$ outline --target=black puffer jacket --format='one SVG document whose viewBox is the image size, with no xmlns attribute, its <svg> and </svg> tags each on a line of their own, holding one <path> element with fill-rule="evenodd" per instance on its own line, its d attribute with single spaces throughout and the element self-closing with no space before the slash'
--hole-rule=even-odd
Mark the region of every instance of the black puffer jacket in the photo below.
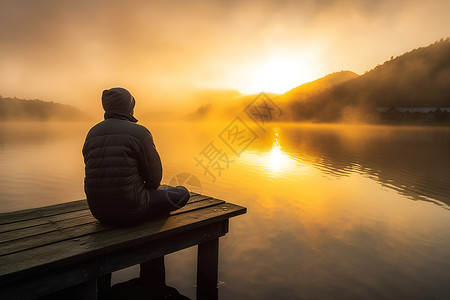
<svg viewBox="0 0 450 300">
<path fill-rule="evenodd" d="M 106 223 L 122 224 L 133 223 L 143 218 L 145 213 L 149 211 L 150 201 L 149 190 L 159 187 L 162 176 L 162 167 L 159 155 L 155 147 L 151 133 L 143 126 L 136 124 L 137 120 L 131 115 L 134 107 L 134 97 L 131 104 L 126 90 L 122 91 L 113 95 L 115 98 L 122 97 L 126 105 L 122 108 L 113 105 L 108 100 L 107 90 L 103 95 L 102 100 L 105 111 L 105 120 L 94 126 L 87 135 L 83 148 L 83 153 L 85 164 L 85 190 L 90 210 L 97 219 Z M 111 106 L 115 110 L 110 110 Z"/>
</svg>

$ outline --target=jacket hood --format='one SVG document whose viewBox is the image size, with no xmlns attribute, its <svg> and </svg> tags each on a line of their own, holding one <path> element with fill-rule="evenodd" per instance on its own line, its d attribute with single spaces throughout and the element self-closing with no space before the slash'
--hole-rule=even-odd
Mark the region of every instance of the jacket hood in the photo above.
<svg viewBox="0 0 450 300">
<path fill-rule="evenodd" d="M 135 101 L 134 97 L 130 93 L 130 92 L 123 88 L 111 88 L 111 89 L 103 91 L 102 96 L 102 105 L 105 112 L 111 112 L 111 111 L 124 113 L 132 115 L 135 105 Z"/>
<path fill-rule="evenodd" d="M 119 119 L 128 120 L 135 123 L 139 121 L 132 115 L 127 113 L 126 113 L 118 111 L 106 111 L 104 114 L 104 118 L 107 119 L 112 118 Z"/>
</svg>

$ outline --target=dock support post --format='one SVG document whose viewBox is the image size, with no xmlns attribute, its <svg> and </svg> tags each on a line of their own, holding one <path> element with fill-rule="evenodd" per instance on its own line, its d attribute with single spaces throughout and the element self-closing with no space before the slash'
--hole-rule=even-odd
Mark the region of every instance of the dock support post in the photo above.
<svg viewBox="0 0 450 300">
<path fill-rule="evenodd" d="M 57 300 L 61 299 L 70 300 L 77 300 L 81 299 L 92 300 L 97 300 L 97 279 L 95 278 L 86 282 L 64 289 L 56 292 L 49 295 L 38 298 L 40 300 Z"/>
<path fill-rule="evenodd" d="M 97 278 L 97 297 L 99 298 L 103 298 L 108 296 L 111 290 L 111 281 L 112 275 L 113 274 L 109 273 L 108 274 L 101 276 Z"/>
<path fill-rule="evenodd" d="M 74 297 L 78 297 L 78 299 L 82 299 L 97 300 L 97 279 L 93 279 L 79 285 L 79 294 Z"/>
<path fill-rule="evenodd" d="M 197 300 L 218 300 L 218 291 L 217 287 L 218 279 L 218 262 L 219 242 L 219 238 L 215 238 L 215 239 L 198 245 L 197 275 Z"/>
</svg>

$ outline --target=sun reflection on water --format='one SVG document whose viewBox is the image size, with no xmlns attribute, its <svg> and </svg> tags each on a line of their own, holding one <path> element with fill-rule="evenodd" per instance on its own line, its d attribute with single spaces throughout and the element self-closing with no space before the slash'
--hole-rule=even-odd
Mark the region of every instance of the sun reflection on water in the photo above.
<svg viewBox="0 0 450 300">
<path fill-rule="evenodd" d="M 272 149 L 269 156 L 269 164 L 272 171 L 278 171 L 284 167 L 282 166 L 286 164 L 288 160 L 285 154 L 282 152 L 281 147 L 278 136 L 279 134 L 277 131 L 273 140 Z"/>
<path fill-rule="evenodd" d="M 272 139 L 271 148 L 267 149 L 266 147 L 259 147 L 247 150 L 241 155 L 240 159 L 241 163 L 251 166 L 254 169 L 258 171 L 262 171 L 262 174 L 279 177 L 280 176 L 291 175 L 300 171 L 302 173 L 306 172 L 310 165 L 306 163 L 299 158 L 297 158 L 291 155 L 288 150 L 283 148 L 282 143 L 281 136 L 279 128 L 274 128 L 272 131 Z"/>
</svg>

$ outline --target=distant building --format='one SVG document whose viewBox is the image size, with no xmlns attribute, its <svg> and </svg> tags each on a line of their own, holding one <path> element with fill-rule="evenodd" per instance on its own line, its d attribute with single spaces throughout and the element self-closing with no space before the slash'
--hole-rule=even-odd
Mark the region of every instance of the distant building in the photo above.
<svg viewBox="0 0 450 300">
<path fill-rule="evenodd" d="M 446 122 L 450 122 L 450 107 L 377 107 L 377 111 L 379 115 L 381 121 L 387 122 L 416 123 Z"/>
</svg>

